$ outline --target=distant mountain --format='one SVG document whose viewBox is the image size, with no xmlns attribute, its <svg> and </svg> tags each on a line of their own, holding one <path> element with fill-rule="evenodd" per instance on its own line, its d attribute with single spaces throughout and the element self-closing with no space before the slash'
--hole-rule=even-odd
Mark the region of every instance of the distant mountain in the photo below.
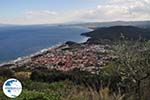
<svg viewBox="0 0 150 100">
<path fill-rule="evenodd" d="M 150 20 L 146 20 L 148 21 L 118 21 L 104 22 L 72 22 L 68 23 L 54 24 L 35 24 L 29 25 L 31 24 L 27 25 L 23 25 L 19 24 L 21 25 L 17 24 L 6 24 L 0 23 L 0 27 L 3 26 L 79 26 L 91 28 L 95 29 L 96 28 L 104 27 L 119 26 L 134 26 L 142 28 L 150 28 Z"/>
<path fill-rule="evenodd" d="M 1 24 L 0 22 L 0 28 L 2 26 L 6 26 L 6 24 Z"/>
<path fill-rule="evenodd" d="M 150 21 L 114 21 L 110 22 L 92 22 L 86 23 L 74 24 L 74 25 L 87 27 L 91 28 L 95 28 L 93 29 L 103 27 L 120 26 L 136 26 L 142 28 L 150 28 Z"/>
<path fill-rule="evenodd" d="M 118 40 L 122 37 L 120 36 L 127 38 L 125 39 L 136 40 L 140 38 L 142 38 L 148 40 L 150 39 L 150 30 L 146 29 L 133 26 L 111 26 L 113 27 L 108 27 L 98 28 L 93 31 L 86 33 L 81 34 L 92 38 L 91 40 L 98 40 L 103 39 L 114 40 Z"/>
<path fill-rule="evenodd" d="M 5 27 L 10 26 L 14 26 L 16 25 L 10 24 L 4 24 L 0 23 L 0 27 Z"/>
</svg>

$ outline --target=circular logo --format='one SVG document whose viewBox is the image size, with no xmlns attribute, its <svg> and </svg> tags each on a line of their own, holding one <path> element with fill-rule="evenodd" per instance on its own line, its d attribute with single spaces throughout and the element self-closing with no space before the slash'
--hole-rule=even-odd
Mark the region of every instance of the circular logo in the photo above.
<svg viewBox="0 0 150 100">
<path fill-rule="evenodd" d="M 22 87 L 21 82 L 20 82 L 16 79 L 8 79 L 8 81 L 7 79 L 3 85 L 3 91 L 6 96 L 10 98 L 14 98 L 18 97 L 21 93 L 22 91 Z"/>
</svg>

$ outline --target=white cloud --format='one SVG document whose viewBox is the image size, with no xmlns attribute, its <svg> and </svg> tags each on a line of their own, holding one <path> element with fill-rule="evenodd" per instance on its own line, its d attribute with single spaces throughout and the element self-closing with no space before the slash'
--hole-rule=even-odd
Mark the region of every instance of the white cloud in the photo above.
<svg viewBox="0 0 150 100">
<path fill-rule="evenodd" d="M 107 2 L 106 4 L 102 5 L 102 4 L 97 6 L 97 7 L 83 11 L 82 12 L 80 16 L 81 20 L 92 21 L 104 21 L 121 20 L 146 20 L 150 19 L 150 0 L 106 0 Z"/>
<path fill-rule="evenodd" d="M 75 11 L 59 12 L 52 11 L 48 10 L 42 10 L 40 11 L 28 11 L 24 12 L 24 14 L 20 16 L 14 17 L 12 18 L 0 17 L 0 23 L 5 23 L 9 24 L 7 23 L 20 24 L 44 24 L 55 23 L 59 23 L 70 22 L 75 19 L 76 19 L 79 14 L 79 12 Z"/>
<path fill-rule="evenodd" d="M 58 13 L 54 11 L 44 10 L 42 11 L 28 11 L 24 13 L 28 16 L 53 16 L 58 14 Z"/>
<path fill-rule="evenodd" d="M 42 10 L 40 11 L 28 11 L 24 12 L 24 13 L 23 15 L 11 18 L 4 18 L 4 17 L 0 19 L 1 22 L 4 23 L 8 23 L 23 24 L 42 24 L 51 23 L 55 23 L 60 22 L 61 24 L 62 20 L 62 19 L 58 17 L 60 16 L 59 13 L 58 13 L 54 11 L 46 10 Z"/>
<path fill-rule="evenodd" d="M 104 21 L 123 20 L 150 20 L 150 0 L 106 0 L 105 3 L 97 5 L 96 7 L 84 9 L 74 10 L 75 11 L 58 12 L 49 10 L 33 11 L 26 11 L 23 15 L 16 17 L 12 18 L 8 18 L 0 17 L 0 24 L 1 22 L 5 23 L 9 23 L 26 24 L 33 24 L 52 23 L 59 23 L 75 21 L 79 22 L 80 21 Z M 94 3 L 94 0 L 93 1 Z"/>
</svg>

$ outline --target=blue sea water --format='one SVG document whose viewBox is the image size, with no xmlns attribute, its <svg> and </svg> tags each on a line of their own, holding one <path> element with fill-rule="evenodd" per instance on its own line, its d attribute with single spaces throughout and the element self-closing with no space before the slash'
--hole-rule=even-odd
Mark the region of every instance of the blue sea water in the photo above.
<svg viewBox="0 0 150 100">
<path fill-rule="evenodd" d="M 57 44 L 66 42 L 67 41 L 72 41 L 79 42 L 86 38 L 80 35 L 80 34 L 84 32 L 88 32 L 89 30 L 89 29 L 78 27 L 60 26 L 42 25 L 29 25 L 27 26 L 10 26 L 0 27 L 0 63 L 15 59 L 19 57 L 26 56 L 39 51 L 39 50 L 53 46 Z"/>
</svg>

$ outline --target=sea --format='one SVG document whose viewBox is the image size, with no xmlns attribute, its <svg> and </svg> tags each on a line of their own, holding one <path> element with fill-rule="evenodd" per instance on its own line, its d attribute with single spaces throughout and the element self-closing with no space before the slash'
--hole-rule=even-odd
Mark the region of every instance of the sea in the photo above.
<svg viewBox="0 0 150 100">
<path fill-rule="evenodd" d="M 90 29 L 76 26 L 72 26 L 54 25 L 16 25 L 18 26 L 12 25 L 14 26 L 0 26 L 0 63 L 1 63 L 17 59 L 19 57 L 27 56 L 37 52 L 43 49 L 51 47 L 56 45 L 65 43 L 66 41 L 70 41 L 79 42 L 77 43 L 85 42 L 87 39 L 87 37 L 82 36 L 79 34 L 90 31 Z"/>
</svg>

